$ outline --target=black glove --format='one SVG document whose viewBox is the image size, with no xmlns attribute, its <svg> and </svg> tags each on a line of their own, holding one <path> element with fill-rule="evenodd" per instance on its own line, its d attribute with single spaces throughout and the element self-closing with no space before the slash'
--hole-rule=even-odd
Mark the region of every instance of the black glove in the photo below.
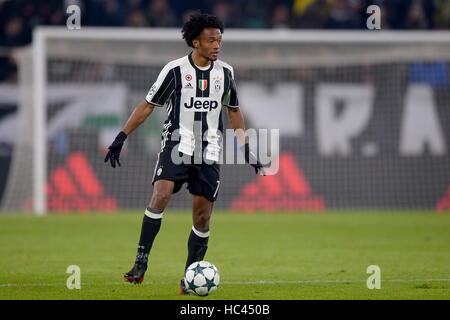
<svg viewBox="0 0 450 320">
<path fill-rule="evenodd" d="M 262 164 L 259 161 L 253 152 L 251 152 L 249 148 L 249 144 L 248 143 L 240 147 L 240 149 L 244 154 L 245 159 L 246 163 L 250 164 L 255 170 L 255 174 L 257 174 L 261 171 L 264 176 L 266 175 L 265 171 Z"/>
<path fill-rule="evenodd" d="M 106 161 L 110 160 L 111 165 L 114 169 L 116 166 L 115 164 L 117 160 L 117 162 L 120 167 L 121 165 L 119 159 L 121 150 L 125 140 L 126 140 L 127 136 L 122 130 L 116 137 L 112 144 L 108 147 L 109 150 L 103 162 L 108 162 Z"/>
</svg>

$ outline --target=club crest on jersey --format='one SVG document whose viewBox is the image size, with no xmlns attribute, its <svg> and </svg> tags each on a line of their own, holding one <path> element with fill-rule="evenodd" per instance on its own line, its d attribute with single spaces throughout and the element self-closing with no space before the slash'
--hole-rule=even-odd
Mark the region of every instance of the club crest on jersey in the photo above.
<svg viewBox="0 0 450 320">
<path fill-rule="evenodd" d="M 203 91 L 205 91 L 207 88 L 207 80 L 201 80 L 203 79 L 199 80 L 199 85 L 198 85 L 200 90 Z"/>
<path fill-rule="evenodd" d="M 214 87 L 216 92 L 219 92 L 221 89 L 221 81 L 219 80 L 215 80 Z"/>
</svg>

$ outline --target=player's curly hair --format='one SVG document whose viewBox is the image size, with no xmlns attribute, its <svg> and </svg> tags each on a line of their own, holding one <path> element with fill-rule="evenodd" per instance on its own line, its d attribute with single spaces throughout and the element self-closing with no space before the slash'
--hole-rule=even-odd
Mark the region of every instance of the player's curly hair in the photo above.
<svg viewBox="0 0 450 320">
<path fill-rule="evenodd" d="M 194 47 L 192 43 L 193 40 L 196 39 L 205 28 L 216 28 L 220 30 L 222 34 L 224 30 L 224 25 L 222 21 L 217 17 L 213 15 L 207 14 L 203 14 L 199 12 L 194 12 L 196 13 L 192 14 L 187 22 L 185 22 L 182 28 L 182 36 L 185 41 L 189 47 Z"/>
</svg>

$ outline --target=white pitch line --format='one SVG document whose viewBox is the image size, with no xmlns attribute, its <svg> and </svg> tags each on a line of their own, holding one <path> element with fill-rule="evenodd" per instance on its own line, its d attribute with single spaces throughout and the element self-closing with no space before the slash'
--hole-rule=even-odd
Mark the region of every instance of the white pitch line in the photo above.
<svg viewBox="0 0 450 320">
<path fill-rule="evenodd" d="M 285 280 L 265 281 L 267 280 L 251 281 L 224 281 L 220 284 L 233 284 L 237 285 L 256 284 L 297 284 L 320 283 L 350 283 L 365 282 L 368 280 L 358 280 L 352 279 L 350 280 L 295 280 L 293 281 Z M 450 279 L 381 279 L 381 282 L 433 282 L 446 281 L 450 281 Z"/>
<path fill-rule="evenodd" d="M 365 282 L 368 280 L 360 280 L 350 279 L 348 280 L 291 280 L 293 281 L 285 280 L 276 280 L 272 281 L 268 280 L 250 281 L 224 281 L 219 284 L 227 285 L 235 285 L 270 284 L 299 284 L 322 283 L 354 283 Z M 0 284 L 0 288 L 9 287 L 56 287 L 67 286 L 64 282 L 60 283 L 46 283 L 26 284 L 16 283 L 4 284 Z M 385 279 L 381 279 L 381 282 L 446 282 L 450 281 L 450 279 Z M 91 283 L 81 283 L 82 286 L 92 286 L 115 285 L 127 284 L 127 282 L 111 282 L 95 284 Z M 170 284 L 173 282 L 146 282 L 145 284 L 149 285 L 156 284 Z"/>
</svg>

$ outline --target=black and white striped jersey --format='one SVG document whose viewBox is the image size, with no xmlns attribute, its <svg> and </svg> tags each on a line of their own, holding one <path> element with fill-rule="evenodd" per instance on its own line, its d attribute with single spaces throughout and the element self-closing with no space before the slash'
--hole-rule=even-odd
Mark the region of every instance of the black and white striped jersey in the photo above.
<svg viewBox="0 0 450 320">
<path fill-rule="evenodd" d="M 218 161 L 220 152 L 223 126 L 221 112 L 223 106 L 235 108 L 239 107 L 234 78 L 233 68 L 221 60 L 211 61 L 210 65 L 203 70 L 195 65 L 192 59 L 192 53 L 179 59 L 169 62 L 161 71 L 156 81 L 150 89 L 146 97 L 147 102 L 156 106 L 165 106 L 169 116 L 164 123 L 162 137 L 162 149 L 168 141 L 178 139 L 172 136 L 176 130 L 179 134 L 179 139 L 178 150 L 182 153 L 193 156 L 194 150 L 202 149 L 207 160 Z"/>
</svg>

